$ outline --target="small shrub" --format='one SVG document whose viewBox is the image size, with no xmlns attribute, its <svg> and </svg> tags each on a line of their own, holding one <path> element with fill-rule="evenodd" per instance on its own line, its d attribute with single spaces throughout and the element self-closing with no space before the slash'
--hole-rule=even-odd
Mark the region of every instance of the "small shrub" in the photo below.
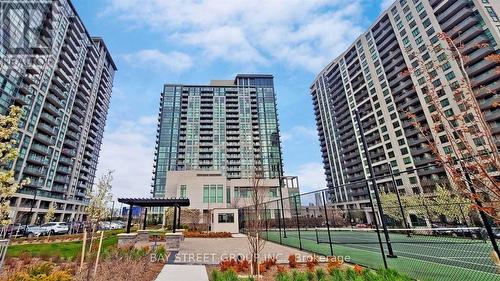
<svg viewBox="0 0 500 281">
<path fill-rule="evenodd" d="M 232 234 L 228 232 L 210 232 L 192 231 L 187 231 L 183 233 L 186 238 L 231 238 L 232 236 Z"/>
<path fill-rule="evenodd" d="M 32 261 L 33 258 L 32 257 L 31 253 L 27 252 L 28 251 L 24 251 L 20 253 L 19 258 L 22 261 L 23 265 L 29 265 Z"/>
<path fill-rule="evenodd" d="M 316 256 L 312 256 L 307 259 L 306 265 L 309 271 L 313 271 L 315 267 L 319 264 L 318 258 Z"/>
<path fill-rule="evenodd" d="M 328 259 L 328 263 L 327 267 L 329 271 L 330 271 L 336 268 L 341 268 L 341 267 L 343 264 L 343 260 L 335 257 L 329 257 Z"/>
<path fill-rule="evenodd" d="M 305 273 L 308 281 L 314 281 L 315 277 L 315 273 L 311 270 L 309 270 Z"/>
<path fill-rule="evenodd" d="M 353 268 L 353 269 L 356 273 L 357 274 L 359 275 L 360 274 L 363 272 L 363 267 L 359 266 L 361 265 L 356 264 Z"/>
<path fill-rule="evenodd" d="M 235 271 L 231 269 L 224 272 L 222 274 L 222 278 L 224 278 L 220 281 L 238 281 L 238 277 Z"/>
<path fill-rule="evenodd" d="M 265 273 L 267 270 L 266 265 L 265 263 L 261 263 L 260 265 L 259 263 L 259 270 L 260 274 Z"/>
<path fill-rule="evenodd" d="M 326 279 L 326 275 L 325 271 L 321 268 L 317 268 L 315 272 L 316 278 L 318 281 L 322 281 Z"/>
<path fill-rule="evenodd" d="M 290 255 L 288 258 L 288 263 L 290 268 L 296 268 L 297 266 L 297 261 L 296 259 L 298 258 L 294 255 Z"/>
<path fill-rule="evenodd" d="M 356 270 L 355 272 L 354 269 L 350 268 L 346 268 L 348 269 L 345 272 L 346 280 L 355 280 L 357 276 Z"/>
<path fill-rule="evenodd" d="M 280 271 L 280 266 L 278 266 L 278 272 L 276 276 L 275 281 L 292 281 L 290 274 L 283 269 L 285 268 L 281 266 L 281 268 L 284 270 Z"/>
<path fill-rule="evenodd" d="M 308 281 L 308 278 L 306 273 L 304 272 L 300 272 L 296 270 L 293 270 L 291 274 L 292 277 L 292 281 Z"/>
<path fill-rule="evenodd" d="M 334 281 L 343 281 L 345 280 L 343 271 L 342 271 L 338 268 L 332 268 L 329 272 L 330 276 L 332 277 L 331 280 Z"/>
</svg>

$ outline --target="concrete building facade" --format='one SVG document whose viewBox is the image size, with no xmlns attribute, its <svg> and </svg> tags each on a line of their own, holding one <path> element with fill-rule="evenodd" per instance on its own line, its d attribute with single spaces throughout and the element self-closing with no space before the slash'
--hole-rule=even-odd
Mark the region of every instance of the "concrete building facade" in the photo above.
<svg viewBox="0 0 500 281">
<path fill-rule="evenodd" d="M 201 214 L 209 214 L 211 210 L 215 209 L 232 208 L 241 208 L 253 205 L 252 197 L 254 185 L 259 187 L 259 201 L 263 203 L 280 199 L 280 182 L 279 178 L 255 180 L 257 179 L 242 178 L 238 179 L 230 178 L 218 171 L 192 170 L 167 172 L 166 198 L 190 198 L 190 209 L 199 209 Z M 283 205 L 285 211 L 284 216 L 290 218 L 290 201 L 288 197 L 299 193 L 298 179 L 295 177 L 284 177 L 282 180 L 282 197 L 285 198 Z M 272 205 L 267 210 L 269 218 L 275 218 L 281 205 Z"/>
<path fill-rule="evenodd" d="M 464 77 L 457 63 L 453 60 L 445 64 L 443 41 L 438 38 L 443 31 L 460 47 L 463 55 L 467 56 L 466 71 L 472 82 L 478 103 L 497 143 L 500 144 L 500 109 L 493 105 L 499 101 L 500 75 L 496 64 L 486 59 L 488 55 L 499 54 L 500 32 L 500 2 L 488 0 L 397 0 L 342 54 L 325 67 L 316 78 L 310 89 L 312 97 L 327 183 L 331 191 L 331 200 L 337 208 L 369 209 L 369 192 L 363 180 L 370 176 L 360 137 L 359 125 L 355 120 L 354 109 L 360 113 L 369 151 L 378 185 L 381 190 L 392 185 L 390 172 L 411 171 L 403 175 L 396 175 L 395 182 L 400 193 L 432 193 L 436 183 L 448 181 L 444 168 L 436 167 L 414 170 L 434 163 L 435 159 L 426 139 L 408 117 L 407 112 L 416 115 L 416 120 L 426 128 L 432 128 L 433 122 L 431 117 L 432 109 L 427 102 L 424 94 L 426 81 L 418 70 L 408 75 L 400 75 L 404 71 L 417 68 L 419 58 L 411 54 L 419 54 L 433 76 L 432 84 L 439 90 L 441 104 L 446 113 L 452 114 L 461 111 L 454 98 L 454 85 Z M 450 140 L 433 131 L 431 136 L 439 149 L 447 153 Z"/>
<path fill-rule="evenodd" d="M 78 14 L 70 0 L 56 0 L 54 1 L 2 1 L 0 5 L 2 22 L 2 34 L 0 50 L 0 114 L 6 114 L 10 105 L 22 106 L 23 112 L 20 125 L 20 131 L 15 138 L 19 145 L 19 157 L 9 168 L 14 170 L 16 180 L 30 179 L 30 183 L 21 189 L 11 200 L 12 212 L 11 216 L 16 222 L 40 222 L 52 202 L 56 208 L 55 219 L 60 221 L 83 220 L 88 199 L 87 195 L 93 184 L 113 85 L 114 73 L 117 69 L 105 44 L 101 38 L 90 36 Z"/>
<path fill-rule="evenodd" d="M 282 163 L 273 76 L 269 75 L 252 74 L 248 75 L 238 74 L 234 80 L 213 80 L 210 85 L 197 85 L 165 84 L 161 97 L 153 176 L 153 197 L 164 197 L 168 171 L 191 170 L 221 171 L 229 179 L 250 178 L 257 174 L 267 179 L 282 177 Z"/>
</svg>

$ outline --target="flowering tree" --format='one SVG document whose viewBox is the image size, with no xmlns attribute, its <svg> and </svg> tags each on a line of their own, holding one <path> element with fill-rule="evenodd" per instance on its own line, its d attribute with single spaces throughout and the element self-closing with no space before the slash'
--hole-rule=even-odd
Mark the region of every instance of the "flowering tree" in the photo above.
<svg viewBox="0 0 500 281">
<path fill-rule="evenodd" d="M 47 223 L 51 222 L 54 218 L 56 209 L 55 206 L 55 202 L 51 202 L 47 212 L 44 218 L 45 223 Z"/>
<path fill-rule="evenodd" d="M 100 177 L 93 191 L 88 193 L 89 199 L 89 204 L 87 208 L 87 219 L 90 223 L 92 232 L 95 229 L 99 222 L 106 218 L 109 214 L 109 210 L 108 206 L 112 199 L 112 195 L 111 191 L 112 189 L 113 171 L 109 171 Z"/>
<path fill-rule="evenodd" d="M 263 204 L 265 196 L 265 192 L 261 182 L 262 181 L 262 177 L 260 173 L 254 173 L 254 175 L 251 179 L 252 184 L 251 189 L 251 206 L 248 207 L 246 214 L 247 222 L 246 220 L 247 238 L 251 255 L 252 275 L 259 274 L 259 255 L 264 248 L 265 244 L 262 233 L 265 225 L 265 221 L 262 217 L 264 206 Z"/>
<path fill-rule="evenodd" d="M 471 199 L 474 208 L 498 220 L 500 196 L 500 186 L 496 177 L 500 169 L 500 156 L 489 126 L 485 119 L 475 95 L 483 95 L 493 94 L 491 90 L 486 87 L 472 83 L 466 71 L 469 57 L 460 54 L 464 44 L 456 43 L 459 39 L 454 39 L 441 32 L 438 44 L 427 46 L 425 51 L 437 58 L 432 61 L 425 61 L 421 54 L 409 50 L 407 55 L 411 58 L 417 58 L 417 67 L 408 70 L 401 75 L 412 75 L 425 78 L 421 89 L 429 108 L 432 124 L 428 127 L 416 121 L 417 117 L 413 112 L 405 112 L 408 117 L 427 140 L 433 153 L 436 157 L 436 162 L 446 169 L 452 189 Z M 451 65 L 457 66 L 461 74 L 455 82 L 446 84 L 436 83 L 436 69 L 449 69 Z M 453 99 L 459 109 L 458 113 L 445 107 L 449 104 L 442 102 L 441 98 L 444 88 L 449 88 L 453 93 Z M 436 145 L 433 137 L 443 133 L 448 141 L 447 146 Z M 499 63 L 498 54 L 485 59 Z M 474 46 L 478 48 L 488 48 L 487 42 Z M 497 65 L 495 71 L 500 71 Z"/>
<path fill-rule="evenodd" d="M 23 181 L 19 184 L 15 179 L 13 170 L 10 169 L 10 164 L 18 157 L 17 143 L 13 138 L 18 131 L 18 127 L 22 112 L 21 108 L 11 105 L 9 115 L 0 115 L 0 224 L 5 226 L 11 223 L 10 210 L 10 200 L 17 190 L 24 185 L 29 183 L 29 180 Z"/>
</svg>

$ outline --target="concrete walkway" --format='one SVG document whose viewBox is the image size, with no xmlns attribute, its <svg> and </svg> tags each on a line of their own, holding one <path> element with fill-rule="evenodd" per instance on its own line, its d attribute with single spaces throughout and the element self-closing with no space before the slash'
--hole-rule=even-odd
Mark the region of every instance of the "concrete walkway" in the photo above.
<svg viewBox="0 0 500 281">
<path fill-rule="evenodd" d="M 163 268 L 156 279 L 156 281 L 200 281 L 208 281 L 207 272 L 205 266 L 201 265 L 186 265 L 170 264 L 166 264 Z"/>
</svg>

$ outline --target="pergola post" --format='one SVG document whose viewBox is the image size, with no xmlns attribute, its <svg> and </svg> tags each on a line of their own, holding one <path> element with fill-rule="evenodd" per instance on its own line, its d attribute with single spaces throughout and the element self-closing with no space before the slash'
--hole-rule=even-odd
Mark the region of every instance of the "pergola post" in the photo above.
<svg viewBox="0 0 500 281">
<path fill-rule="evenodd" d="M 148 207 L 145 208 L 144 217 L 143 226 L 143 230 L 145 230 L 147 225 L 147 219 Z"/>
<path fill-rule="evenodd" d="M 178 209 L 178 215 L 177 228 L 180 228 L 181 222 L 181 207 L 179 204 Z"/>
<path fill-rule="evenodd" d="M 130 232 L 132 217 L 132 212 L 133 206 L 131 203 L 129 206 L 128 218 L 127 225 L 127 233 L 131 233 Z"/>
<path fill-rule="evenodd" d="M 176 229 L 177 217 L 177 205 L 175 205 L 173 209 L 174 213 L 173 218 L 173 222 L 172 227 L 173 233 L 176 233 Z"/>
</svg>

